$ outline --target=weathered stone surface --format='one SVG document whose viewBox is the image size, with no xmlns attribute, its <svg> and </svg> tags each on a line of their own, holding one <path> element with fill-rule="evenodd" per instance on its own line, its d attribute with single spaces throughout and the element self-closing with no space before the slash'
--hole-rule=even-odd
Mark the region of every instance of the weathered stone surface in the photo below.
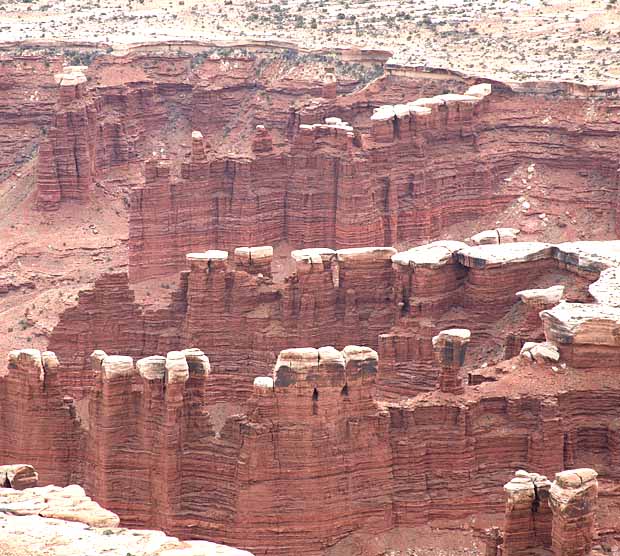
<svg viewBox="0 0 620 556">
<path fill-rule="evenodd" d="M 523 263 L 551 258 L 553 250 L 552 245 L 546 243 L 534 242 L 517 242 L 506 244 L 484 245 L 466 248 L 461 250 L 457 253 L 457 258 L 464 266 L 477 269 L 498 267 L 503 265 Z"/>
<path fill-rule="evenodd" d="M 536 307 L 553 306 L 561 301 L 564 291 L 564 286 L 560 285 L 556 285 L 548 288 L 538 289 L 534 289 L 518 291 L 516 295 L 520 298 L 522 302 L 529 306 Z"/>
<path fill-rule="evenodd" d="M 402 266 L 422 267 L 431 269 L 438 268 L 446 264 L 453 264 L 455 255 L 459 251 L 467 247 L 465 243 L 457 241 L 438 241 L 412 248 L 406 251 L 397 253 L 392 257 L 392 261 L 396 264 Z"/>
<path fill-rule="evenodd" d="M 119 527 L 119 517 L 103 508 L 86 496 L 83 489 L 75 484 L 64 488 L 54 486 L 31 488 L 21 492 L 7 488 L 0 488 L 0 529 L 2 533 L 0 540 L 0 550 L 4 554 L 45 554 L 51 556 L 82 556 L 86 554 L 97 556 L 107 554 L 139 554 L 146 556 L 253 556 L 248 552 L 205 541 L 180 541 L 159 531 L 140 530 L 134 531 Z"/>
<path fill-rule="evenodd" d="M 593 272 L 598 273 L 607 268 L 620 266 L 620 240 L 614 241 L 581 241 L 559 244 L 554 249 L 554 257 L 563 264 L 574 268 L 583 272 Z"/>
<path fill-rule="evenodd" d="M 552 309 L 542 312 L 541 317 L 546 326 L 545 330 L 551 339 L 559 343 L 570 344 L 578 343 L 587 344 L 598 344 L 614 346 L 618 345 L 617 334 L 620 323 L 620 311 L 615 307 L 596 304 L 577 304 L 562 302 Z"/>
<path fill-rule="evenodd" d="M 605 269 L 601 272 L 599 278 L 589 286 L 588 290 L 597 303 L 614 307 L 620 307 L 620 268 L 613 267 Z"/>
</svg>

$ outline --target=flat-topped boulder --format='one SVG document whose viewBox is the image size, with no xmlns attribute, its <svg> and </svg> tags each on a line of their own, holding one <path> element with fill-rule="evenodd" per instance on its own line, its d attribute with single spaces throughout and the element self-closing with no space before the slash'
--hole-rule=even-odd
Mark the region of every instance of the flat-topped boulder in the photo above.
<svg viewBox="0 0 620 556">
<path fill-rule="evenodd" d="M 602 271 L 598 279 L 594 283 L 590 284 L 588 289 L 593 298 L 599 303 L 609 305 L 615 307 L 620 307 L 620 268 L 614 267 Z"/>
<path fill-rule="evenodd" d="M 551 244 L 539 242 L 517 242 L 515 243 L 473 246 L 463 249 L 456 254 L 457 258 L 464 266 L 472 268 L 488 268 L 499 267 L 511 264 L 518 264 L 551 258 L 553 246 Z"/>
<path fill-rule="evenodd" d="M 135 371 L 133 358 L 129 356 L 117 355 L 109 355 L 101 362 L 101 369 L 105 379 L 110 379 L 133 375 Z"/>
<path fill-rule="evenodd" d="M 382 261 L 391 260 L 391 257 L 396 253 L 396 249 L 389 247 L 362 247 L 358 248 L 341 249 L 337 251 L 337 258 L 339 262 L 354 262 L 365 261 L 369 262 L 376 261 Z"/>
<path fill-rule="evenodd" d="M 470 87 L 466 90 L 465 94 L 471 96 L 475 96 L 481 98 L 488 96 L 492 91 L 492 85 L 489 83 L 480 83 Z"/>
<path fill-rule="evenodd" d="M 612 346 L 616 347 L 620 346 L 620 308 L 599 304 L 568 303 L 564 301 L 550 309 L 542 311 L 540 315 L 543 322 L 546 338 L 554 343 L 565 344 L 582 344 Z"/>
<path fill-rule="evenodd" d="M 341 351 L 331 346 L 327 346 L 319 348 L 294 348 L 281 351 L 278 357 L 273 374 L 273 384 L 277 389 L 294 385 L 315 387 L 341 387 L 348 383 L 353 382 L 361 383 L 373 381 L 377 372 L 378 362 L 378 355 L 376 351 L 366 346 L 348 345 Z M 265 388 L 270 386 L 257 378 L 254 383 L 255 387 Z"/>
<path fill-rule="evenodd" d="M 441 100 L 444 104 L 463 103 L 476 103 L 481 100 L 476 96 L 469 95 L 465 94 L 451 93 L 447 93 L 445 94 L 438 95 L 434 98 Z"/>
<path fill-rule="evenodd" d="M 459 241 L 446 240 L 442 240 L 412 248 L 406 251 L 399 252 L 392 256 L 392 261 L 395 265 L 433 268 L 437 268 L 446 264 L 455 263 L 454 254 L 462 249 L 467 248 L 467 244 Z"/>
<path fill-rule="evenodd" d="M 328 248 L 309 248 L 307 249 L 295 250 L 290 254 L 295 262 L 296 270 L 298 274 L 307 274 L 311 272 L 322 272 L 327 262 L 336 257 L 336 251 Z"/>
<path fill-rule="evenodd" d="M 279 354 L 274 370 L 274 383 L 276 387 L 285 387 L 295 384 L 305 383 L 315 385 L 326 383 L 340 383 L 344 381 L 345 360 L 341 352 L 330 346 L 318 348 L 296 348 L 284 350 Z"/>
<path fill-rule="evenodd" d="M 336 255 L 336 251 L 332 249 L 328 248 L 305 248 L 307 249 L 294 250 L 291 252 L 291 256 L 296 262 L 305 261 L 311 261 L 320 260 L 325 261 L 330 259 Z"/>
<path fill-rule="evenodd" d="M 230 254 L 226 251 L 220 250 L 209 250 L 204 252 L 195 252 L 186 254 L 186 260 L 192 270 L 194 268 L 208 271 L 215 268 L 221 269 L 225 268 Z"/>
<path fill-rule="evenodd" d="M 165 356 L 153 355 L 141 359 L 136 362 L 136 369 L 141 376 L 147 380 L 160 380 L 164 378 L 166 369 L 165 370 L 166 360 Z"/>
<path fill-rule="evenodd" d="M 219 250 L 209 250 L 204 252 L 188 253 L 185 258 L 189 261 L 226 261 L 229 255 L 227 251 Z"/>
<path fill-rule="evenodd" d="M 582 241 L 562 243 L 555 246 L 553 256 L 561 262 L 587 272 L 601 272 L 607 268 L 620 266 L 620 240 L 611 240 L 609 241 Z"/>
<path fill-rule="evenodd" d="M 371 121 L 386 121 L 391 120 L 396 116 L 393 105 L 383 105 L 375 109 L 371 117 Z"/>
<path fill-rule="evenodd" d="M 239 247 L 235 249 L 234 254 L 235 258 L 244 261 L 259 261 L 265 259 L 271 259 L 273 256 L 273 246 L 257 246 L 255 247 Z"/>
<path fill-rule="evenodd" d="M 55 74 L 54 78 L 57 84 L 61 87 L 70 87 L 86 83 L 87 79 L 86 75 L 84 74 L 85 66 L 68 66 L 64 68 L 62 73 Z"/>
<path fill-rule="evenodd" d="M 516 228 L 495 228 L 497 229 L 486 230 L 479 232 L 471 237 L 471 241 L 476 245 L 496 244 L 517 242 L 520 230 Z"/>
<path fill-rule="evenodd" d="M 0 506 L 5 514 L 17 516 L 37 516 L 83 522 L 93 527 L 118 527 L 119 519 L 117 515 L 103 508 L 86 495 L 84 489 L 77 485 L 72 485 L 61 487 L 51 485 L 43 487 L 30 488 L 23 490 L 16 490 L 8 488 L 0 488 Z"/>
<path fill-rule="evenodd" d="M 419 116 L 426 116 L 431 115 L 432 111 L 431 107 L 419 105 L 414 102 L 410 102 L 406 104 L 406 105 L 410 115 Z"/>
<path fill-rule="evenodd" d="M 43 361 L 41 353 L 38 349 L 27 348 L 25 349 L 13 350 L 9 352 L 8 361 L 9 370 L 10 368 L 18 369 L 38 378 L 38 379 L 42 381 L 44 377 L 44 372 Z"/>
<path fill-rule="evenodd" d="M 516 294 L 524 304 L 537 306 L 541 305 L 553 305 L 559 303 L 564 293 L 564 285 L 556 285 L 548 288 L 532 289 L 518 291 Z"/>
</svg>

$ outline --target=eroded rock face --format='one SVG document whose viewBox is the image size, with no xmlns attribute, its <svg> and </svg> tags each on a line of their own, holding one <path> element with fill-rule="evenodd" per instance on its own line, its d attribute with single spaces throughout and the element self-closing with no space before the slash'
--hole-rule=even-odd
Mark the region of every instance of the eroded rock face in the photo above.
<svg viewBox="0 0 620 556">
<path fill-rule="evenodd" d="M 98 346 L 111 353 L 124 353 L 137 360 L 149 354 L 181 349 L 186 345 L 211 346 L 209 356 L 217 368 L 225 364 L 231 371 L 211 393 L 223 400 L 231 389 L 239 402 L 249 398 L 254 373 L 267 374 L 279 351 L 295 345 L 328 345 L 365 344 L 379 351 L 384 369 L 377 383 L 382 396 L 408 396 L 435 389 L 438 377 L 431 339 L 446 326 L 472 329 L 472 356 L 483 346 L 501 345 L 506 358 L 518 355 L 526 341 L 557 343 L 551 335 L 546 339 L 539 311 L 553 308 L 556 300 L 567 295 L 563 281 L 584 291 L 599 275 L 590 271 L 588 263 L 568 265 L 556 257 L 557 248 L 548 244 L 514 243 L 469 247 L 458 241 L 439 241 L 397 253 L 393 248 L 373 247 L 336 250 L 321 248 L 294 250 L 285 266 L 294 270 L 287 276 L 274 278 L 271 268 L 274 262 L 271 246 L 243 247 L 232 253 L 221 250 L 188 253 L 185 258 L 188 270 L 183 272 L 169 304 L 155 310 L 146 309 L 136 302 L 126 274 L 105 275 L 92 289 L 80 293 L 77 307 L 67 310 L 52 334 L 50 345 L 66 369 L 62 376 L 77 398 L 91 382 L 89 355 Z"/>
<path fill-rule="evenodd" d="M 20 427 L 9 419 L 6 406 L 0 406 L 0 416 L 7 425 L 8 436 L 0 437 L 0 454 L 47 454 L 56 442 L 65 449 L 45 462 L 42 481 L 61 472 L 81 478 L 92 497 L 119 512 L 128 526 L 165 528 L 177 535 L 193 535 L 243 547 L 259 553 L 320 555 L 326 547 L 357 531 L 379 535 L 397 526 L 420 527 L 436 516 L 463 521 L 483 507 L 497 513 L 505 504 L 500 480 L 521 463 L 548 473 L 565 461 L 582 460 L 603 454 L 612 461 L 620 394 L 609 387 L 571 392 L 546 390 L 544 398 L 493 392 L 450 397 L 425 394 L 421 399 L 387 403 L 376 399 L 375 382 L 381 371 L 376 351 L 364 346 L 346 346 L 342 351 L 329 347 L 282 350 L 271 376 L 255 377 L 245 412 L 218 416 L 221 406 L 210 403 L 209 382 L 216 374 L 202 351 L 189 349 L 138 361 L 134 370 L 130 358 L 93 353 L 95 387 L 83 404 L 54 413 L 60 377 L 53 372 L 46 376 L 46 388 L 26 392 L 30 413 L 18 414 L 32 424 L 45 420 L 45 432 L 78 425 L 72 446 L 63 437 L 42 436 L 34 426 L 28 436 L 20 436 Z M 530 546 L 532 538 L 520 530 L 528 515 L 518 496 L 510 505 L 514 532 L 505 536 L 509 546 Z M 525 484 L 532 509 L 542 497 L 539 476 L 518 474 L 519 482 Z M 585 442 L 579 439 L 601 423 L 609 423 L 609 444 L 600 435 Z M 535 539 L 550 529 L 541 506 L 536 515 Z M 0 379 L 0 387 L 32 381 L 28 374 Z M 273 522 L 264 517 L 277 513 L 281 534 L 273 536 Z M 169 369 L 187 369 L 189 377 L 181 382 Z M 465 340 L 465 332 L 449 332 L 448 337 Z M 606 401 L 592 415 L 592 407 L 604 397 Z M 282 507 L 282 498 L 299 501 Z M 324 499 L 330 499 L 330 513 L 325 512 Z"/>
</svg>

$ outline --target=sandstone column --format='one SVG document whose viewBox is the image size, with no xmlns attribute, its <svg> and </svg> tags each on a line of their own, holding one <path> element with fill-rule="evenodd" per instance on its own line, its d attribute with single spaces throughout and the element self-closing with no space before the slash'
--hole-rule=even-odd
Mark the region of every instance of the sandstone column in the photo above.
<svg viewBox="0 0 620 556">
<path fill-rule="evenodd" d="M 323 82 L 322 86 L 321 97 L 328 99 L 332 99 L 337 97 L 337 80 L 335 74 L 332 72 L 326 72 Z"/>
<path fill-rule="evenodd" d="M 449 329 L 440 332 L 437 336 L 433 337 L 432 342 L 436 358 L 441 368 L 439 374 L 439 388 L 442 392 L 460 394 L 464 392 L 464 387 L 459 372 L 465 360 L 466 348 L 470 340 L 471 334 L 468 329 Z"/>
<path fill-rule="evenodd" d="M 506 502 L 502 552 L 502 556 L 529 555 L 532 549 L 551 546 L 551 514 L 548 502 L 551 483 L 546 477 L 538 474 L 519 470 L 514 478 L 503 487 L 506 494 Z"/>
<path fill-rule="evenodd" d="M 192 162 L 197 162 L 205 160 L 205 143 L 203 135 L 200 131 L 192 131 L 192 147 L 191 158 Z"/>
<path fill-rule="evenodd" d="M 136 412 L 133 402 L 132 384 L 136 373 L 133 360 L 130 356 L 106 355 L 104 351 L 96 350 L 91 356 L 92 365 L 97 377 L 94 391 L 89 402 L 89 434 L 87 454 L 87 461 L 89 469 L 87 473 L 89 490 L 98 500 L 122 515 L 130 515 L 133 502 L 140 497 L 133 478 L 139 471 L 139 460 L 135 455 L 135 444 L 131 443 L 134 437 Z"/>
<path fill-rule="evenodd" d="M 262 153 L 269 152 L 273 150 L 273 140 L 270 132 L 266 129 L 264 125 L 256 125 L 255 135 L 252 142 L 252 151 L 256 153 Z"/>
<path fill-rule="evenodd" d="M 550 491 L 550 504 L 553 515 L 552 530 L 552 547 L 554 556 L 584 556 L 590 553 L 594 531 L 594 521 L 598 488 L 596 471 L 589 469 L 576 469 L 557 473 Z"/>
</svg>

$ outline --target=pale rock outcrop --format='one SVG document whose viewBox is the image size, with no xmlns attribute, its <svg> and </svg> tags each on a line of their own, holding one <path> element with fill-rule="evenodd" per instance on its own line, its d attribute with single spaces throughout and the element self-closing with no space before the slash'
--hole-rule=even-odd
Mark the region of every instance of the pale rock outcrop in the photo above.
<svg viewBox="0 0 620 556">
<path fill-rule="evenodd" d="M 16 350 L 12 350 L 9 354 L 9 369 L 13 368 L 18 369 L 37 379 L 41 382 L 43 381 L 45 372 L 41 353 L 38 349 L 27 348 L 26 349 Z"/>
<path fill-rule="evenodd" d="M 65 487 L 49 486 L 16 490 L 9 488 L 0 488 L 0 527 L 2 531 L 0 550 L 4 554 L 45 554 L 49 556 L 104 556 L 108 554 L 154 556 L 253 556 L 248 552 L 206 541 L 182 541 L 158 531 L 118 528 L 119 520 L 117 515 L 105 509 L 85 495 L 84 491 L 78 484 Z"/>
<path fill-rule="evenodd" d="M 104 379 L 110 380 L 112 379 L 132 376 L 135 372 L 133 358 L 128 356 L 114 355 L 109 355 L 101 362 L 101 368 Z"/>
<path fill-rule="evenodd" d="M 513 243 L 519 241 L 517 236 L 520 232 L 520 230 L 515 228 L 497 228 L 495 229 L 482 231 L 472 236 L 471 239 L 472 243 L 476 245 L 494 244 Z"/>
<path fill-rule="evenodd" d="M 589 292 L 597 303 L 615 307 L 620 307 L 620 268 L 616 267 L 612 267 L 604 270 L 600 273 L 598 280 L 589 285 Z"/>
<path fill-rule="evenodd" d="M 524 303 L 529 306 L 537 307 L 552 306 L 560 302 L 564 293 L 564 286 L 560 285 L 556 285 L 548 288 L 522 290 L 517 292 L 516 295 Z"/>
<path fill-rule="evenodd" d="M 549 342 L 543 342 L 539 343 L 533 342 L 526 342 L 521 349 L 520 355 L 528 359 L 538 362 L 558 362 L 560 359 L 560 354 L 557 346 Z"/>
<path fill-rule="evenodd" d="M 140 376 L 147 380 L 160 380 L 164 378 L 166 370 L 166 358 L 162 356 L 154 355 L 140 359 L 136 363 L 136 368 Z"/>
<path fill-rule="evenodd" d="M 412 248 L 406 251 L 399 252 L 392 256 L 392 262 L 397 265 L 404 266 L 432 268 L 432 269 L 441 267 L 443 265 L 453 263 L 455 259 L 455 254 L 468 246 L 464 242 L 449 240 L 438 241 Z"/>
<path fill-rule="evenodd" d="M 470 247 L 465 248 L 457 253 L 457 258 L 464 266 L 472 268 L 491 268 L 509 264 L 532 262 L 543 259 L 549 259 L 552 255 L 553 247 L 551 244 L 538 242 L 514 242 L 516 243 L 483 245 Z"/>
<path fill-rule="evenodd" d="M 234 250 L 234 257 L 235 267 L 239 270 L 243 270 L 252 274 L 261 274 L 265 276 L 271 277 L 271 265 L 273 258 L 273 246 L 258 246 L 256 247 L 239 247 Z"/>
<path fill-rule="evenodd" d="M 185 354 L 179 351 L 172 351 L 167 354 L 165 363 L 166 375 L 166 379 L 168 383 L 182 383 L 187 381 L 189 377 L 189 366 Z"/>
<path fill-rule="evenodd" d="M 15 490 L 22 490 L 29 488 L 36 487 L 38 482 L 38 475 L 34 468 L 30 465 L 22 464 L 13 464 L 11 465 L 0 465 L 0 488 L 11 488 Z"/>
<path fill-rule="evenodd" d="M 541 312 L 541 318 L 543 322 L 546 338 L 560 347 L 576 349 L 580 346 L 603 346 L 616 348 L 620 347 L 620 308 L 602 304 L 571 303 L 563 301 L 554 307 Z"/>
<path fill-rule="evenodd" d="M 598 273 L 607 268 L 620 266 L 620 240 L 614 240 L 612 241 L 580 241 L 563 243 L 559 244 L 554 247 L 554 257 L 561 263 L 578 271 L 593 273 Z"/>
<path fill-rule="evenodd" d="M 17 516 L 36 516 L 82 522 L 93 527 L 118 527 L 119 519 L 117 515 L 103 508 L 86 496 L 84 489 L 77 485 L 70 485 L 66 487 L 50 486 L 31 488 L 24 490 L 0 489 L 0 505 L 6 514 Z"/>
</svg>

